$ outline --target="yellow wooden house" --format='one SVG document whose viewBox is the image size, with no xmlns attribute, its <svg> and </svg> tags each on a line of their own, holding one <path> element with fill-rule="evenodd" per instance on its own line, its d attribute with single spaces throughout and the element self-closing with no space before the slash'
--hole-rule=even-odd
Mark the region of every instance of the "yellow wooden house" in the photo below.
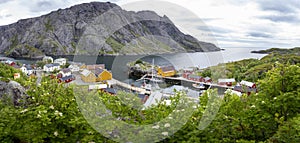
<svg viewBox="0 0 300 143">
<path fill-rule="evenodd" d="M 112 73 L 106 70 L 107 69 L 102 69 L 98 68 L 92 71 L 85 69 L 81 74 L 81 79 L 85 82 L 102 82 L 107 80 L 111 80 L 112 78 Z"/>
<path fill-rule="evenodd" d="M 96 81 L 98 82 L 102 81 L 111 80 L 112 78 L 112 73 L 111 73 L 105 69 L 102 69 L 98 68 L 97 70 L 96 68 L 94 72 L 96 76 Z"/>
<path fill-rule="evenodd" d="M 82 81 L 87 82 L 96 82 L 96 75 L 89 70 L 85 69 L 81 72 L 81 77 Z"/>
<path fill-rule="evenodd" d="M 175 76 L 176 72 L 175 68 L 173 67 L 175 66 L 166 66 L 164 67 L 159 67 L 157 70 L 157 74 L 163 77 L 170 77 Z"/>
</svg>

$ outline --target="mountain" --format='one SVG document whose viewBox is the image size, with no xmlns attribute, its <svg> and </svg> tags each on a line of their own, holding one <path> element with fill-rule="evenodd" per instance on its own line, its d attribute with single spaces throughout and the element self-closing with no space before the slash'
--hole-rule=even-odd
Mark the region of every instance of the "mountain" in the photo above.
<svg viewBox="0 0 300 143">
<path fill-rule="evenodd" d="M 0 54 L 4 54 L 11 57 L 18 57 L 39 58 L 45 55 L 63 55 L 86 54 L 106 54 L 111 55 L 122 54 L 127 55 L 164 53 L 187 52 L 195 52 L 218 51 L 220 49 L 211 43 L 202 42 L 191 36 L 183 33 L 175 26 L 167 16 L 160 16 L 152 11 L 142 11 L 136 12 L 123 10 L 118 5 L 108 2 L 92 2 L 77 5 L 64 9 L 60 9 L 39 17 L 19 20 L 18 22 L 0 27 Z"/>
</svg>

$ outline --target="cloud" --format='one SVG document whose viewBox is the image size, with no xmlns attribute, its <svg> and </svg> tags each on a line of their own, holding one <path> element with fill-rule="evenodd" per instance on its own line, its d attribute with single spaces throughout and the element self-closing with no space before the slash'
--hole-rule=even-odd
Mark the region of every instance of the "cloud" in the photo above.
<svg viewBox="0 0 300 143">
<path fill-rule="evenodd" d="M 247 36 L 255 37 L 260 38 L 273 38 L 273 36 L 269 34 L 262 32 L 250 32 Z"/>
<path fill-rule="evenodd" d="M 28 5 L 30 8 L 30 12 L 41 12 L 53 10 L 57 9 L 59 9 L 57 8 L 61 6 L 65 4 L 62 1 L 58 0 L 35 0 L 29 5 Z"/>
<path fill-rule="evenodd" d="M 300 34 L 296 31 L 300 31 L 300 27 L 298 24 L 300 21 L 300 5 L 299 0 L 242 0 L 214 0 L 210 1 L 188 0 L 163 0 L 162 2 L 158 1 L 144 0 L 148 2 L 137 2 L 141 0 L 32 0 L 29 2 L 26 0 L 0 0 L 0 25 L 4 25 L 12 23 L 18 20 L 42 15 L 58 9 L 63 9 L 77 4 L 90 2 L 93 1 L 109 1 L 113 3 L 116 3 L 124 9 L 137 11 L 140 10 L 153 10 L 160 15 L 167 15 L 178 28 L 183 32 L 194 36 L 201 40 L 207 38 L 211 38 L 211 33 L 217 39 L 220 47 L 224 46 L 229 47 L 233 46 L 238 47 L 248 46 L 259 47 L 265 46 L 267 47 L 279 45 L 283 45 L 300 46 Z M 134 5 L 134 3 L 142 3 L 138 5 Z M 177 4 L 177 7 L 169 4 Z M 182 8 L 188 9 L 183 11 Z M 130 9 L 130 5 L 133 9 Z"/>
<path fill-rule="evenodd" d="M 14 0 L 1 0 L 0 2 L 0 6 L 1 4 L 5 4 L 5 3 L 13 1 Z"/>
<path fill-rule="evenodd" d="M 294 23 L 298 23 L 300 20 L 298 16 L 299 15 L 289 14 L 282 14 L 278 15 L 273 15 L 263 16 L 259 18 L 265 19 L 272 20 L 270 21 L 277 22 L 283 22 Z"/>
<path fill-rule="evenodd" d="M 298 0 L 275 0 L 277 1 L 271 0 L 267 0 L 261 1 L 263 0 L 257 0 L 257 2 L 262 10 L 265 11 L 273 11 L 281 13 L 296 13 L 298 9 L 299 11 L 300 4 Z"/>
<path fill-rule="evenodd" d="M 0 19 L 7 18 L 11 17 L 12 15 L 11 14 L 7 14 L 3 15 L 0 14 Z"/>
</svg>

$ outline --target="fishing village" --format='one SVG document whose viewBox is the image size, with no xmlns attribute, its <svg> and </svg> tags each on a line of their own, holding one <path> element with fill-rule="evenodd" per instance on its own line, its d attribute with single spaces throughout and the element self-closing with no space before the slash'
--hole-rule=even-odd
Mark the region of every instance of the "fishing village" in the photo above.
<svg viewBox="0 0 300 143">
<path fill-rule="evenodd" d="M 147 107 L 157 103 L 158 102 L 164 100 L 167 104 L 171 104 L 169 97 L 175 95 L 176 91 L 184 91 L 189 98 L 193 99 L 197 102 L 199 101 L 199 97 L 205 90 L 217 88 L 220 96 L 224 95 L 224 93 L 230 93 L 240 96 L 244 93 L 248 94 L 257 92 L 256 84 L 248 81 L 237 81 L 233 78 L 225 78 L 213 79 L 209 76 L 203 77 L 201 73 L 204 70 L 197 67 L 189 67 L 181 69 L 176 69 L 172 64 L 156 65 L 153 58 L 151 63 L 139 59 L 134 61 L 128 62 L 126 66 L 128 70 L 128 78 L 135 82 L 131 82 L 121 81 L 113 77 L 113 72 L 107 69 L 105 64 L 88 64 L 69 61 L 65 58 L 60 58 L 54 59 L 50 56 L 46 56 L 42 59 L 32 64 L 23 64 L 10 59 L 0 59 L 2 63 L 9 65 L 19 70 L 29 77 L 34 77 L 38 79 L 37 82 L 40 82 L 42 77 L 48 76 L 52 79 L 57 79 L 58 82 L 64 84 L 74 84 L 80 86 L 88 86 L 88 91 L 100 90 L 116 97 L 119 91 L 124 91 L 132 93 L 139 97 L 144 106 Z M 14 73 L 14 79 L 20 77 L 20 73 Z"/>
</svg>

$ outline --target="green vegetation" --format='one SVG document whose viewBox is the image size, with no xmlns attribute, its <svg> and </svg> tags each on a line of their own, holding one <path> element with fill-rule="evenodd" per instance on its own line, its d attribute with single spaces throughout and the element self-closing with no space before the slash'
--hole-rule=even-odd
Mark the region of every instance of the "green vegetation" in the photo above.
<svg viewBox="0 0 300 143">
<path fill-rule="evenodd" d="M 35 57 L 38 56 L 44 55 L 42 51 L 34 47 L 27 44 L 25 46 L 26 50 L 28 50 L 28 54 L 29 58 Z"/>
<path fill-rule="evenodd" d="M 0 81 L 4 81 L 7 82 L 14 79 L 14 73 L 20 73 L 20 79 L 16 79 L 16 81 L 22 84 L 23 83 L 27 80 L 27 78 L 21 71 L 14 68 L 5 64 L 1 63 L 0 64 Z"/>
<path fill-rule="evenodd" d="M 266 76 L 266 72 L 274 67 L 276 62 L 282 63 L 284 64 L 299 65 L 300 63 L 300 56 L 299 56 L 295 54 L 285 54 L 273 53 L 266 56 L 259 60 L 257 59 L 247 59 L 239 61 L 223 64 L 205 69 L 202 73 L 204 75 L 211 73 L 214 78 L 212 79 L 216 80 L 221 77 L 223 76 L 221 75 L 213 75 L 215 74 L 224 73 L 224 77 L 225 76 L 229 78 L 235 78 L 237 81 L 246 80 L 254 82 L 258 81 L 258 79 L 262 79 Z"/>
<path fill-rule="evenodd" d="M 284 54 L 298 54 L 299 56 L 300 52 L 300 47 L 297 47 L 289 49 L 273 48 L 265 50 L 256 51 L 252 51 L 252 53 L 256 53 L 267 54 L 275 53 Z"/>
<path fill-rule="evenodd" d="M 14 35 L 10 40 L 11 43 L 9 47 L 9 50 L 4 53 L 7 55 L 8 55 L 12 53 L 14 49 L 18 47 L 19 46 L 18 35 Z"/>
<path fill-rule="evenodd" d="M 46 29 L 46 32 L 51 31 L 55 30 L 54 29 L 53 25 L 51 24 L 51 20 L 48 18 L 46 22 L 45 21 L 44 25 Z"/>
<path fill-rule="evenodd" d="M 5 104 L 0 101 L 0 141 L 5 142 L 22 142 L 26 143 L 55 142 L 114 142 L 104 136 L 108 136 L 110 134 L 99 134 L 96 129 L 101 129 L 118 133 L 118 128 L 104 128 L 107 124 L 116 125 L 120 125 L 124 122 L 136 125 L 148 125 L 162 120 L 175 113 L 185 115 L 185 109 L 192 107 L 186 99 L 184 93 L 178 92 L 176 96 L 172 97 L 172 105 L 168 106 L 162 101 L 157 105 L 145 110 L 141 110 L 142 106 L 135 94 L 121 93 L 116 96 L 112 96 L 102 92 L 85 92 L 87 88 L 77 87 L 73 85 L 58 84 L 56 80 L 52 80 L 48 77 L 43 77 L 40 85 L 36 85 L 36 79 L 27 79 L 22 77 L 19 82 L 27 89 L 27 94 L 31 97 L 27 99 L 26 106 L 14 106 Z M 208 102 L 210 97 L 216 93 L 216 90 L 209 90 L 200 97 L 200 101 L 193 111 L 191 116 L 181 116 L 187 118 L 186 123 L 174 134 L 168 134 L 162 142 L 238 142 L 242 143 L 259 142 L 265 143 L 274 142 L 281 142 L 296 143 L 300 142 L 300 69 L 298 59 L 291 59 L 283 55 L 271 55 L 259 60 L 250 59 L 232 63 L 228 63 L 227 72 L 233 76 L 244 77 L 247 72 L 253 68 L 258 69 L 257 72 L 263 69 L 265 73 L 257 77 L 257 81 L 259 86 L 259 93 L 239 97 L 233 94 L 227 94 L 215 102 Z M 207 118 L 206 111 L 210 105 L 216 105 L 217 101 L 221 102 L 221 106 L 214 119 L 207 127 L 200 130 L 198 126 L 202 119 Z M 112 116 L 121 120 L 114 121 L 102 122 L 99 124 L 96 120 L 101 118 L 96 113 L 106 116 L 107 110 L 101 110 L 102 105 L 96 103 L 103 102 L 106 108 L 110 109 Z M 134 142 L 146 142 L 157 136 L 155 135 L 145 138 L 138 138 L 139 132 L 129 132 L 126 137 L 117 139 L 118 141 L 129 142 L 127 138 L 135 138 Z M 12 80 L 12 74 L 17 71 L 8 66 L 1 64 L 0 73 L 1 79 L 5 79 Z M 170 128 L 178 126 L 178 119 L 173 116 L 168 122 Z M 90 120 L 89 123 L 98 123 L 98 128 L 94 128 L 89 124 L 85 117 L 89 117 L 95 120 Z M 184 103 L 183 110 L 176 110 L 182 101 Z M 144 131 L 151 135 L 154 130 L 153 126 L 150 130 Z M 270 68 L 263 64 L 271 64 Z M 79 111 L 88 111 L 89 114 Z M 242 73 L 234 72 L 234 69 Z M 280 60 L 287 60 L 284 63 Z M 163 127 L 165 123 L 158 127 Z M 266 67 L 271 69 L 264 69 Z"/>
<path fill-rule="evenodd" d="M 122 49 L 125 45 L 124 45 L 121 43 L 120 43 L 113 38 L 111 37 L 110 37 L 106 39 L 106 43 L 111 46 L 114 52 L 117 53 Z"/>
</svg>

